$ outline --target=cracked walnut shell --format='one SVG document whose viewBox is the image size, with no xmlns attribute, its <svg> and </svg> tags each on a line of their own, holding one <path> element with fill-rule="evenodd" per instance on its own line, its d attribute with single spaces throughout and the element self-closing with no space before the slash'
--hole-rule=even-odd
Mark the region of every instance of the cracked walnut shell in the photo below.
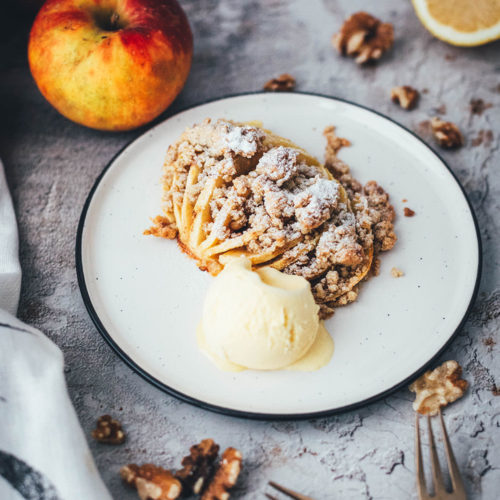
<svg viewBox="0 0 500 500">
<path fill-rule="evenodd" d="M 416 393 L 416 398 L 413 404 L 414 410 L 425 415 L 436 415 L 441 408 L 462 397 L 468 386 L 467 381 L 461 379 L 462 370 L 460 366 L 456 361 L 451 360 L 445 362 L 434 370 L 426 372 L 409 386 L 409 390 Z"/>
<path fill-rule="evenodd" d="M 242 454 L 234 448 L 227 448 L 224 452 L 216 472 L 208 486 L 201 497 L 201 500 L 225 500 L 229 499 L 230 495 L 229 491 L 234 487 L 236 483 L 241 470 Z"/>
<path fill-rule="evenodd" d="M 114 419 L 109 415 L 103 415 L 97 420 L 96 429 L 93 430 L 91 434 L 94 439 L 99 442 L 109 444 L 122 444 L 125 440 L 126 436 L 122 429 L 120 422 Z"/>
<path fill-rule="evenodd" d="M 353 56 L 358 64 L 362 64 L 379 59 L 383 53 L 392 47 L 394 40 L 394 30 L 392 24 L 388 23 L 383 23 L 376 18 L 365 12 L 357 12 L 349 17 L 344 23 L 339 32 L 333 36 L 332 43 L 341 55 Z"/>
<path fill-rule="evenodd" d="M 453 123 L 444 121 L 437 117 L 431 118 L 431 126 L 433 134 L 440 146 L 447 149 L 451 149 L 460 147 L 463 145 L 464 141 L 463 137 L 458 127 Z"/>
<path fill-rule="evenodd" d="M 141 500 L 175 500 L 180 496 L 182 489 L 180 481 L 173 476 L 171 472 L 160 467 L 150 464 L 145 464 L 141 466 L 134 464 L 130 464 L 120 469 L 120 474 L 124 482 L 130 486 L 136 488 L 138 495 Z"/>
<path fill-rule="evenodd" d="M 405 86 L 392 87 L 391 94 L 391 100 L 396 103 L 400 105 L 403 109 L 410 110 L 414 109 L 416 107 L 419 97 L 419 92 L 415 89 L 410 86 Z"/>
</svg>

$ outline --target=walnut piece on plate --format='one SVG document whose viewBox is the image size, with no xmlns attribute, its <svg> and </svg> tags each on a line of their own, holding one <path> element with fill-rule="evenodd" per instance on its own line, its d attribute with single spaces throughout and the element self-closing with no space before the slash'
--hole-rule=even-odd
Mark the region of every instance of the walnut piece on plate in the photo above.
<svg viewBox="0 0 500 500">
<path fill-rule="evenodd" d="M 352 15 L 346 20 L 338 33 L 333 36 L 332 43 L 341 55 L 346 55 L 355 57 L 355 61 L 359 64 L 363 64 L 368 62 L 377 60 L 388 50 L 392 47 L 394 40 L 394 30 L 392 24 L 382 22 L 368 13 L 360 11 Z"/>
<path fill-rule="evenodd" d="M 458 127 L 453 123 L 444 121 L 437 117 L 431 118 L 431 126 L 433 134 L 440 146 L 447 149 L 451 149 L 460 147 L 463 145 L 464 141 L 463 137 Z"/>
<path fill-rule="evenodd" d="M 136 488 L 138 495 L 141 500 L 175 500 L 180 496 L 182 489 L 180 481 L 173 476 L 171 472 L 160 467 L 150 464 L 145 464 L 141 466 L 134 464 L 130 464 L 120 468 L 120 474 L 124 482 L 130 486 Z"/>
<path fill-rule="evenodd" d="M 122 444 L 125 440 L 126 436 L 122 429 L 121 423 L 114 419 L 109 415 L 103 415 L 97 420 L 96 429 L 93 430 L 91 434 L 94 439 L 99 442 L 109 444 Z"/>
<path fill-rule="evenodd" d="M 219 446 L 211 439 L 206 439 L 190 448 L 190 454 L 183 458 L 181 463 L 183 468 L 176 472 L 175 476 L 182 483 L 183 489 L 183 495 L 196 494 L 200 494 L 206 485 L 212 474 L 219 450 Z"/>
<path fill-rule="evenodd" d="M 241 470 L 242 454 L 234 448 L 227 448 L 224 452 L 216 472 L 208 486 L 201 496 L 201 500 L 225 500 L 229 499 L 230 495 L 229 491 L 233 488 L 236 483 Z"/>
<path fill-rule="evenodd" d="M 294 77 L 288 73 L 284 73 L 277 77 L 270 80 L 264 85 L 263 89 L 269 91 L 282 91 L 280 92 L 292 91 L 295 87 L 296 82 Z"/>
<path fill-rule="evenodd" d="M 414 109 L 418 102 L 419 96 L 419 92 L 415 89 L 410 86 L 403 86 L 393 87 L 391 91 L 391 100 L 396 103 L 400 105 L 403 109 L 410 110 Z"/>
<path fill-rule="evenodd" d="M 407 217 L 412 217 L 414 216 L 416 212 L 410 208 L 408 207 L 404 207 L 404 216 Z"/>
<path fill-rule="evenodd" d="M 422 414 L 432 416 L 437 414 L 440 408 L 462 397 L 468 386 L 468 382 L 460 378 L 462 374 L 462 369 L 456 361 L 451 360 L 445 362 L 434 370 L 426 372 L 409 386 L 409 390 L 416 393 L 416 398 L 413 404 L 414 410 Z"/>
</svg>

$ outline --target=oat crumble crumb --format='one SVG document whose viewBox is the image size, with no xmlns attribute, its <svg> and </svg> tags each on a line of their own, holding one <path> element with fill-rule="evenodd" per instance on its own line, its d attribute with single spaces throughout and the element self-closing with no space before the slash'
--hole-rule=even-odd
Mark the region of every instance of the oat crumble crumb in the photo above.
<svg viewBox="0 0 500 500">
<path fill-rule="evenodd" d="M 372 276 L 378 276 L 380 273 L 381 260 L 378 257 L 373 260 L 371 271 Z"/>
<path fill-rule="evenodd" d="M 404 276 L 404 272 L 398 268 L 394 267 L 391 270 L 391 275 L 396 278 L 398 278 Z"/>
<path fill-rule="evenodd" d="M 170 239 L 174 239 L 177 234 L 177 229 L 174 223 L 170 222 L 166 217 L 159 215 L 152 219 L 153 224 L 150 228 L 146 229 L 143 233 L 145 235 L 150 235 L 163 238 Z"/>
</svg>

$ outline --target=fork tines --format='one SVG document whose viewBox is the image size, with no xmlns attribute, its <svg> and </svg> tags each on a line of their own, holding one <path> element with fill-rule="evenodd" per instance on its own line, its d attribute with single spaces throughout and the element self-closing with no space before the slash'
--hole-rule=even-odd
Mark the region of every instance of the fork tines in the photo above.
<svg viewBox="0 0 500 500">
<path fill-rule="evenodd" d="M 465 490 L 451 446 L 444 422 L 442 414 L 440 409 L 439 415 L 448 467 L 452 487 L 451 492 L 447 492 L 438 458 L 430 417 L 428 417 L 429 445 L 434 494 L 431 496 L 426 487 L 421 448 L 421 444 L 419 420 L 418 413 L 416 416 L 416 465 L 417 487 L 420 500 L 427 500 L 431 498 L 455 500 L 466 500 Z"/>
</svg>

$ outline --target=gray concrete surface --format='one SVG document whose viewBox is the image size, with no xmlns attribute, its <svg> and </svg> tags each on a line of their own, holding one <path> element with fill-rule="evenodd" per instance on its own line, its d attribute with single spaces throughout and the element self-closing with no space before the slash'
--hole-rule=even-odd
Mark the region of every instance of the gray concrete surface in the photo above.
<svg viewBox="0 0 500 500">
<path fill-rule="evenodd" d="M 269 479 L 280 481 L 318 499 L 416 499 L 414 481 L 412 396 L 405 388 L 379 402 L 342 415 L 303 422 L 254 422 L 221 416 L 192 407 L 160 392 L 126 367 L 99 336 L 84 308 L 76 280 L 74 254 L 76 227 L 85 198 L 97 175 L 119 148 L 142 132 L 111 134 L 85 129 L 64 119 L 43 100 L 30 76 L 25 57 L 28 18 L 16 15 L 1 20 L 0 147 L 19 220 L 21 257 L 24 274 L 19 316 L 47 333 L 64 351 L 69 390 L 84 429 L 89 433 L 97 416 L 109 411 L 123 422 L 129 437 L 127 444 L 117 447 L 89 443 L 106 484 L 116 499 L 131 500 L 137 496 L 122 485 L 117 473 L 122 463 L 151 461 L 168 467 L 175 466 L 190 445 L 205 437 L 212 437 L 223 446 L 234 445 L 243 452 L 245 469 L 233 498 L 262 499 Z M 500 42 L 471 50 L 447 46 L 429 35 L 419 23 L 409 3 L 395 0 L 378 2 L 310 0 L 182 0 L 195 33 L 195 51 L 192 71 L 185 89 L 163 118 L 185 106 L 230 93 L 257 90 L 272 76 L 288 71 L 297 78 L 298 90 L 318 92 L 349 99 L 380 111 L 431 140 L 421 124 L 437 113 L 459 124 L 468 140 L 464 149 L 442 153 L 464 185 L 478 215 L 484 246 L 484 272 L 478 300 L 465 326 L 442 358 L 459 360 L 471 387 L 464 399 L 448 408 L 445 413 L 459 465 L 465 476 L 470 499 L 497 499 L 500 480 L 500 397 L 493 395 L 500 383 L 499 342 L 500 308 L 500 177 L 499 173 L 500 91 Z M 396 39 L 393 51 L 376 66 L 361 68 L 348 59 L 342 59 L 333 51 L 329 40 L 345 16 L 363 7 L 395 25 Z M 416 111 L 405 112 L 390 102 L 388 95 L 392 85 L 407 84 L 426 90 Z M 478 97 L 493 105 L 480 115 L 470 113 L 469 101 Z M 485 131 L 492 131 L 492 139 L 477 139 Z"/>
</svg>

